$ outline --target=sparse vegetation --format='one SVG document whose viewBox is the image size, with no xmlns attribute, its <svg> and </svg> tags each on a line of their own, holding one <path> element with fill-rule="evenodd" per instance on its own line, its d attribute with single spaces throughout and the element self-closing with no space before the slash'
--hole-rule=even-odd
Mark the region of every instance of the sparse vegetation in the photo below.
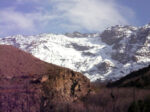
<svg viewBox="0 0 150 112">
<path fill-rule="evenodd" d="M 93 84 L 93 88 L 95 90 L 97 90 L 87 97 L 82 98 L 80 101 L 67 104 L 58 104 L 57 106 L 57 110 L 54 111 L 56 112 L 150 112 L 149 104 L 150 100 L 146 100 L 150 97 L 150 91 L 149 89 L 131 88 L 127 87 L 117 88 L 107 88 L 104 84 L 96 83 L 97 84 Z M 135 107 L 136 108 L 138 109 L 142 107 L 147 110 L 139 111 L 133 111 Z M 136 105 L 133 103 L 136 102 Z M 139 102 L 143 101 L 142 102 L 142 103 Z"/>
<path fill-rule="evenodd" d="M 142 88 L 149 89 L 150 87 L 150 66 L 149 66 L 147 67 L 146 67 L 137 71 L 135 71 L 128 75 L 115 82 L 108 84 L 109 87 L 131 87 Z"/>
<path fill-rule="evenodd" d="M 128 112 L 150 112 L 150 99 L 148 98 L 149 99 L 140 100 L 133 102 L 130 106 L 128 110 Z"/>
</svg>

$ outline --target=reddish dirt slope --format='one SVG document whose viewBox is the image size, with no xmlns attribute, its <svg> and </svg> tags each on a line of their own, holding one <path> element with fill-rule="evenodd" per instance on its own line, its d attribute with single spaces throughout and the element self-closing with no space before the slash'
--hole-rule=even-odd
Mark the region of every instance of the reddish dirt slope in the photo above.
<svg viewBox="0 0 150 112">
<path fill-rule="evenodd" d="M 30 54 L 24 52 L 18 49 L 8 45 L 0 45 L 0 75 L 1 77 L 4 76 L 9 78 L 10 76 L 10 78 L 14 76 L 27 75 L 40 74 L 44 74 L 42 73 L 46 72 L 46 71 L 48 64 L 44 62 L 43 62 L 38 59 L 34 57 Z"/>
</svg>

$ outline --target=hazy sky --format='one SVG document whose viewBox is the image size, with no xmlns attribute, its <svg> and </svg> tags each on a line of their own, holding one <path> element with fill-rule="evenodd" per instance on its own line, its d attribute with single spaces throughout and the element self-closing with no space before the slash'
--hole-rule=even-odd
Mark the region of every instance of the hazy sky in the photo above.
<svg viewBox="0 0 150 112">
<path fill-rule="evenodd" d="M 102 31 L 106 28 L 110 26 L 120 24 L 118 25 L 123 25 L 127 24 L 130 25 L 139 26 L 144 25 L 150 22 L 150 15 L 149 10 L 150 12 L 150 0 L 0 0 L 0 37 L 11 35 L 21 34 L 28 35 L 32 35 L 42 33 L 63 33 L 76 31 L 85 32 L 97 32 Z"/>
</svg>

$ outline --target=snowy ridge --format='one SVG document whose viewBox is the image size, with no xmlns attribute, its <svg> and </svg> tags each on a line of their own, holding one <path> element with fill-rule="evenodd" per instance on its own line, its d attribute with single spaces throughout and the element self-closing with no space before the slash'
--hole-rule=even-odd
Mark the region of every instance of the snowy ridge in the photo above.
<svg viewBox="0 0 150 112">
<path fill-rule="evenodd" d="M 150 29 L 149 25 L 139 28 L 128 26 L 115 26 L 107 29 L 101 34 L 98 33 L 94 34 L 82 34 L 78 33 L 63 35 L 48 34 L 44 34 L 33 36 L 23 36 L 21 35 L 5 37 L 0 39 L 0 44 L 6 44 L 15 46 L 25 51 L 30 53 L 36 57 L 47 62 L 72 69 L 76 71 L 81 72 L 85 75 L 92 81 L 94 81 L 98 79 L 103 80 L 115 80 L 126 75 L 132 71 L 137 70 L 146 66 L 150 63 Z"/>
</svg>

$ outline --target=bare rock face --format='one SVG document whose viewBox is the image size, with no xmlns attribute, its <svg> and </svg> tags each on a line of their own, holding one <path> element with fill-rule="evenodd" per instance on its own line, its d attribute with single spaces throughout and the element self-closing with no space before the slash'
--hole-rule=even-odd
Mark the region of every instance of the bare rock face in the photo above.
<svg viewBox="0 0 150 112">
<path fill-rule="evenodd" d="M 124 35 L 122 32 L 124 31 L 121 32 L 116 30 L 116 28 L 112 28 L 111 30 L 105 30 L 101 35 L 103 43 L 104 42 L 108 44 L 109 45 L 111 45 L 120 41 L 122 37 L 123 39 Z"/>
<path fill-rule="evenodd" d="M 76 31 L 72 33 L 67 33 L 65 34 L 66 36 L 74 38 L 75 37 L 81 38 L 84 37 L 91 37 L 95 34 L 93 33 L 81 33 Z"/>
<path fill-rule="evenodd" d="M 85 97 L 90 94 L 91 89 L 90 85 L 90 81 L 84 76 L 79 73 L 71 71 L 72 70 L 66 69 L 59 69 L 57 74 L 52 74 L 55 76 L 48 75 L 48 80 L 44 82 L 42 88 L 43 92 L 42 103 L 42 107 L 44 112 L 47 110 L 52 110 L 54 109 L 49 107 L 55 106 L 55 104 L 63 103 L 67 103 L 76 101 L 84 97 Z"/>
<path fill-rule="evenodd" d="M 91 91 L 90 82 L 87 78 L 80 73 L 72 71 L 72 70 L 54 65 L 46 63 L 18 49 L 11 46 L 1 45 L 0 48 L 0 64 L 1 62 L 0 69 L 0 111 L 5 112 L 9 112 L 7 111 L 14 112 L 47 112 L 54 111 L 58 103 L 70 103 L 75 101 L 79 101 L 82 98 L 87 96 L 90 92 Z"/>
<path fill-rule="evenodd" d="M 103 74 L 108 72 L 111 67 L 112 67 L 111 63 L 106 61 L 107 62 L 103 62 L 97 65 L 96 66 L 99 71 L 99 73 Z"/>
<path fill-rule="evenodd" d="M 125 64 L 132 61 L 137 62 L 137 59 L 133 58 L 136 57 L 149 57 L 149 45 L 150 39 L 149 41 L 150 32 L 150 28 L 145 26 L 146 27 L 137 28 L 129 26 L 114 26 L 109 29 L 105 30 L 101 35 L 102 41 L 109 45 L 112 45 L 112 49 L 113 51 L 109 54 L 111 54 L 111 58 L 123 64 Z"/>
<path fill-rule="evenodd" d="M 129 32 L 135 32 L 136 30 L 136 28 L 131 26 L 121 26 L 117 25 L 112 27 L 111 28 L 106 30 L 103 32 L 102 33 L 100 36 L 102 37 L 102 41 L 108 44 L 108 45 L 112 45 L 120 42 L 123 38 L 127 37 Z"/>
</svg>

